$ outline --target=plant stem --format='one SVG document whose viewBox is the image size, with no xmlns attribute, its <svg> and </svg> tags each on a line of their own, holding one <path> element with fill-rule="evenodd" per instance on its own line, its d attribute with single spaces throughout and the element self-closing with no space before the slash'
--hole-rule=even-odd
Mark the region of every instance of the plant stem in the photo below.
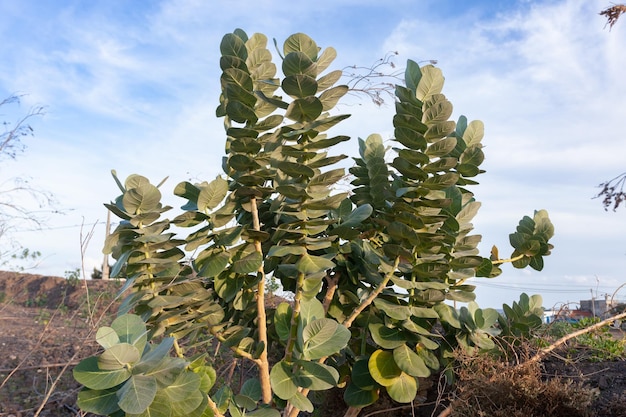
<svg viewBox="0 0 626 417">
<path fill-rule="evenodd" d="M 216 404 L 210 397 L 211 396 L 207 396 L 208 400 L 208 405 L 209 407 L 212 411 L 215 417 L 224 417 L 224 416 L 219 410 Z"/>
<path fill-rule="evenodd" d="M 344 417 L 357 417 L 360 412 L 362 409 L 362 407 L 349 407 L 346 411 L 344 415 Z"/>
<path fill-rule="evenodd" d="M 236 346 L 231 346 L 230 349 L 232 352 L 238 355 L 255 363 L 260 367 L 260 359 L 255 359 L 250 353 L 245 351 L 241 349 Z M 212 335 L 216 337 L 219 342 L 222 343 L 226 340 L 219 332 L 213 330 L 213 328 L 210 328 L 209 331 Z"/>
<path fill-rule="evenodd" d="M 493 266 L 494 265 L 498 265 L 506 263 L 511 263 L 522 259 L 527 255 L 523 254 L 521 254 L 513 258 L 507 259 L 500 259 L 492 261 Z"/>
<path fill-rule="evenodd" d="M 259 357 L 258 365 L 259 369 L 259 376 L 262 393 L 262 399 L 265 404 L 269 404 L 272 399 L 272 394 L 270 380 L 270 372 L 267 351 L 268 347 L 267 326 L 267 319 L 265 309 L 265 276 L 263 264 L 259 267 L 258 274 L 260 279 L 257 288 L 256 300 L 257 304 L 257 322 L 259 338 L 258 342 L 263 344 L 263 348 Z M 260 223 L 258 213 L 257 201 L 254 196 L 251 200 L 251 212 L 253 220 L 253 229 L 260 232 Z M 262 256 L 262 249 L 260 240 L 254 240 L 255 250 Z"/>
<path fill-rule="evenodd" d="M 297 337 L 297 329 L 298 325 L 301 306 L 302 292 L 302 288 L 304 281 L 304 273 L 299 273 L 297 278 L 296 289 L 294 300 L 293 310 L 289 336 L 285 352 L 285 359 L 287 362 L 291 362 L 293 357 L 293 351 L 295 346 L 295 342 Z"/>
<path fill-rule="evenodd" d="M 365 301 L 361 303 L 347 319 L 342 323 L 345 327 L 349 329 L 351 325 L 361 312 L 371 304 L 377 296 L 381 293 L 388 283 L 395 272 L 399 264 L 400 259 L 401 258 L 397 257 L 394 262 L 393 266 L 385 276 L 383 280 L 375 290 L 371 292 Z"/>
<path fill-rule="evenodd" d="M 360 304 L 350 316 L 341 324 L 348 329 L 349 329 L 352 323 L 365 308 L 370 305 L 373 301 L 382 291 L 386 286 L 395 272 L 401 259 L 397 257 L 394 262 L 393 266 L 385 276 L 383 280 L 379 285 L 368 297 L 364 302 Z M 299 314 L 299 301 L 298 292 L 296 294 L 296 299 L 294 299 L 294 313 L 292 319 L 292 333 L 289 340 L 291 342 L 293 333 L 295 340 L 294 321 L 295 320 L 297 330 L 296 303 L 298 307 L 298 316 Z M 284 415 L 290 417 L 296 417 L 300 411 L 297 408 L 290 404 L 288 406 L 285 410 Z M 359 408 L 350 407 L 344 417 L 357 416 L 361 409 Z M 303 274 L 299 274 L 297 291 L 301 288 L 301 283 L 303 280 Z M 307 388 L 300 388 L 299 392 L 305 396 L 308 395 L 309 389 Z M 324 363 L 327 357 L 319 358 L 319 363 Z M 285 359 L 286 359 L 290 351 L 288 343 Z M 302 275 L 302 280 L 301 282 L 300 275 Z M 294 349 L 292 345 L 290 349 Z M 289 359 L 291 359 L 291 355 L 289 355 Z"/>
<path fill-rule="evenodd" d="M 326 275 L 326 278 L 328 285 L 323 302 L 324 312 L 327 313 L 331 302 L 333 298 L 336 291 L 339 279 L 339 272 L 334 272 L 336 273 Z"/>
</svg>

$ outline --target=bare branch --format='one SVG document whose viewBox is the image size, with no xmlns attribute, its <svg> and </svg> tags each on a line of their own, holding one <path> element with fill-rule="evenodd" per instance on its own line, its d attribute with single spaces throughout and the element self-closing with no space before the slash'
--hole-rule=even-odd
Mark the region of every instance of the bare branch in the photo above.
<svg viewBox="0 0 626 417">
<path fill-rule="evenodd" d="M 621 15 L 626 12 L 626 5 L 622 4 L 619 4 L 608 7 L 599 13 L 601 15 L 607 18 L 607 22 L 605 26 L 609 24 L 610 31 L 614 25 L 618 20 Z"/>
<path fill-rule="evenodd" d="M 595 196 L 592 198 L 603 198 L 602 203 L 606 211 L 611 205 L 614 212 L 620 205 L 620 204 L 626 200 L 626 193 L 624 189 L 626 182 L 626 171 L 611 179 L 598 185 L 602 190 Z"/>
<path fill-rule="evenodd" d="M 392 59 L 399 52 L 388 52 L 385 57 L 375 61 L 373 65 L 369 67 L 357 66 L 350 66 L 343 69 L 344 77 L 349 78 L 347 83 L 351 93 L 358 95 L 366 95 L 375 104 L 379 106 L 384 105 L 386 96 L 394 100 L 394 91 L 396 82 L 401 81 L 402 71 L 397 69 Z"/>
<path fill-rule="evenodd" d="M 27 122 L 34 117 L 43 116 L 45 107 L 37 106 L 30 109 L 28 113 L 13 124 L 3 120 L 4 132 L 0 134 L 0 159 L 7 157 L 14 160 L 18 154 L 24 151 L 25 147 L 21 140 L 22 137 L 33 135 L 33 129 Z M 13 95 L 0 102 L 0 107 L 5 105 L 14 104 L 19 104 L 21 96 Z"/>
<path fill-rule="evenodd" d="M 0 249 L 0 265 L 6 266 L 9 261 L 22 260 L 30 260 L 29 257 L 20 256 L 24 249 L 16 240 L 13 235 L 14 232 L 32 229 L 41 229 L 47 220 L 46 214 L 58 213 L 54 208 L 55 202 L 52 194 L 31 184 L 30 179 L 25 176 L 17 176 L 10 178 L 4 178 L 0 185 Z M 31 108 L 28 112 L 14 123 L 6 121 L 2 122 L 4 129 L 0 134 L 0 161 L 14 159 L 26 149 L 22 139 L 26 136 L 33 136 L 33 130 L 29 123 L 32 118 L 44 115 L 44 108 L 40 106 Z M 0 107 L 20 103 L 20 96 L 12 95 L 0 102 Z"/>
</svg>

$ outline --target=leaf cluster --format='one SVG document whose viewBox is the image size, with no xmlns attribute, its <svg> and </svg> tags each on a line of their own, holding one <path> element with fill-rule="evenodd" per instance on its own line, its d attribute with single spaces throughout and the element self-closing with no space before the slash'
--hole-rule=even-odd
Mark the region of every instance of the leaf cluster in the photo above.
<svg viewBox="0 0 626 417">
<path fill-rule="evenodd" d="M 174 344 L 174 338 L 170 337 L 155 345 L 149 341 L 145 324 L 138 315 L 120 315 L 111 325 L 99 328 L 96 337 L 97 341 L 104 350 L 100 355 L 87 358 L 80 362 L 73 370 L 74 378 L 85 387 L 78 395 L 78 405 L 84 411 L 101 415 L 120 416 L 161 416 L 166 417 L 203 416 L 208 402 L 207 394 L 214 383 L 216 376 L 213 368 L 203 365 L 202 357 L 190 363 L 183 359 L 169 356 L 169 352 Z"/>
</svg>

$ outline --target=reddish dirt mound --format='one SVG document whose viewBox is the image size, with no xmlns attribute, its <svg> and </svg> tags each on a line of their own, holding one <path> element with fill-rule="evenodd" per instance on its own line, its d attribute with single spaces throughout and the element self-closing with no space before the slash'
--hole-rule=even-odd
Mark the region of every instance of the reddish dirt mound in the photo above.
<svg viewBox="0 0 626 417">
<path fill-rule="evenodd" d="M 26 417 L 34 415 L 43 403 L 39 416 L 77 416 L 75 403 L 79 385 L 72 379 L 71 368 L 80 360 L 96 352 L 97 347 L 94 341 L 93 332 L 101 318 L 110 321 L 115 313 L 113 301 L 120 287 L 119 283 L 111 281 L 69 281 L 63 278 L 0 271 L 0 416 Z"/>
</svg>

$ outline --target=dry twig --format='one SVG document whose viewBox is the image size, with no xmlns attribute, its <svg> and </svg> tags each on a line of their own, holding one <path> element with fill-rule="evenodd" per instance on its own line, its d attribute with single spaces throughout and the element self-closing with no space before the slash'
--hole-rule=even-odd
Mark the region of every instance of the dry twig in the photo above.
<svg viewBox="0 0 626 417">
<path fill-rule="evenodd" d="M 622 4 L 617 4 L 619 5 L 614 5 L 607 8 L 600 12 L 600 16 L 601 15 L 607 18 L 607 24 L 611 30 L 614 25 L 622 14 L 626 12 L 626 5 Z"/>
</svg>

